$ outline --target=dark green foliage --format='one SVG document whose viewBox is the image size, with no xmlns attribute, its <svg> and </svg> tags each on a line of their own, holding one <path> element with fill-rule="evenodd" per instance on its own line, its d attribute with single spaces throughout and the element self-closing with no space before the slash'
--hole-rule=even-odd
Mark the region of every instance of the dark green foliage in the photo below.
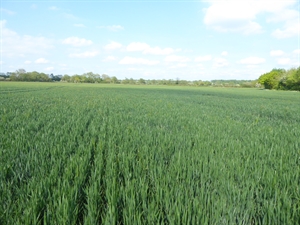
<svg viewBox="0 0 300 225">
<path fill-rule="evenodd" d="M 105 81 L 99 74 L 94 74 L 93 72 L 89 72 L 81 75 L 76 74 L 72 76 L 66 75 L 63 76 L 61 80 L 65 82 L 78 83 L 101 83 Z"/>
<path fill-rule="evenodd" d="M 296 68 L 293 68 L 286 71 L 283 69 L 274 69 L 268 73 L 263 74 L 259 77 L 258 82 L 263 85 L 267 89 L 291 90 L 296 90 L 300 91 L 300 67 Z"/>
<path fill-rule="evenodd" d="M 296 90 L 300 91 L 300 67 L 296 68 L 298 69 L 294 68 L 289 70 L 284 77 L 280 80 L 279 85 L 279 89 L 288 90 Z"/>
<path fill-rule="evenodd" d="M 260 76 L 258 80 L 259 83 L 263 85 L 267 89 L 278 89 L 279 82 L 280 80 L 283 76 L 285 72 L 285 70 L 281 69 L 273 69 L 273 70 Z"/>
<path fill-rule="evenodd" d="M 30 72 L 25 72 L 19 73 L 17 70 L 17 72 L 10 75 L 10 80 L 13 81 L 28 81 L 28 82 L 32 81 L 47 82 L 52 81 L 48 76 L 48 75 L 44 73 L 40 73 L 36 71 Z"/>
</svg>

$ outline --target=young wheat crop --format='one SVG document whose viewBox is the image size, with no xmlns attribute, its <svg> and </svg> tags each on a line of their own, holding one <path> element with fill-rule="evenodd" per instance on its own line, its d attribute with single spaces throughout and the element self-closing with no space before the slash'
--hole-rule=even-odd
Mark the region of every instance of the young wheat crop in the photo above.
<svg viewBox="0 0 300 225">
<path fill-rule="evenodd" d="M 140 87 L 86 84 L 3 83 L 0 87 L 1 98 L 0 103 L 0 224 L 202 224 L 300 224 L 300 96 L 298 92 L 267 92 L 258 90 L 205 88 L 153 87 Z"/>
</svg>

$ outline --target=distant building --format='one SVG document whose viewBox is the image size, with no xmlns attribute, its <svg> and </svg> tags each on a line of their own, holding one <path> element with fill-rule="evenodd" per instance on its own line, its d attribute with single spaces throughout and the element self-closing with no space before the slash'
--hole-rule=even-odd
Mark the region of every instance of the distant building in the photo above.
<svg viewBox="0 0 300 225">
<path fill-rule="evenodd" d="M 61 75 L 54 75 L 52 74 L 49 76 L 51 80 L 52 79 L 54 81 L 60 81 L 61 80 L 63 76 Z"/>
<path fill-rule="evenodd" d="M 5 72 L 0 72 L 0 76 L 6 78 L 10 77 L 11 75 L 12 73 L 13 75 L 13 72 L 9 72 L 3 73 Z"/>
</svg>

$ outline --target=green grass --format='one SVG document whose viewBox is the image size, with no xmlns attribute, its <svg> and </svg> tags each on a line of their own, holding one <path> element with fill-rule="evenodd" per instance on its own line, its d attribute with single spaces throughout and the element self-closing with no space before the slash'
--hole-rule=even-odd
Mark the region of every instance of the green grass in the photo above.
<svg viewBox="0 0 300 225">
<path fill-rule="evenodd" d="M 18 83 L 9 82 L 0 84 L 0 224 L 267 224 L 300 224 L 300 92 L 266 91 L 255 89 L 198 88 L 177 87 L 49 83 Z"/>
</svg>

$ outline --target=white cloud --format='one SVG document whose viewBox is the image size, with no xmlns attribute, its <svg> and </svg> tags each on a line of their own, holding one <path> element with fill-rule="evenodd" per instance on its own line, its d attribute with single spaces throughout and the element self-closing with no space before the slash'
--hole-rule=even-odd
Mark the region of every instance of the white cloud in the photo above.
<svg viewBox="0 0 300 225">
<path fill-rule="evenodd" d="M 124 30 L 124 27 L 123 27 L 119 25 L 114 25 L 110 26 L 107 26 L 107 30 L 108 29 L 112 31 L 117 31 Z"/>
<path fill-rule="evenodd" d="M 249 22 L 245 25 L 245 26 L 238 29 L 236 31 L 241 31 L 244 33 L 242 34 L 250 35 L 248 34 L 253 34 L 262 33 L 262 27 L 256 22 L 251 21 Z M 234 31 L 236 30 L 232 30 Z"/>
<path fill-rule="evenodd" d="M 16 13 L 16 12 L 3 8 L 2 9 L 1 7 L 0 12 L 2 12 L 9 15 L 15 15 Z"/>
<path fill-rule="evenodd" d="M 176 51 L 171 48 L 166 48 L 162 49 L 158 47 L 152 47 L 154 48 L 145 49 L 143 53 L 147 54 L 160 55 L 166 55 L 171 54 Z"/>
<path fill-rule="evenodd" d="M 73 24 L 73 26 L 78 27 L 83 27 L 81 28 L 87 27 L 83 24 Z"/>
<path fill-rule="evenodd" d="M 289 65 L 291 63 L 291 59 L 289 58 L 281 58 L 277 60 L 277 63 L 281 65 Z"/>
<path fill-rule="evenodd" d="M 115 61 L 116 59 L 116 57 L 112 56 L 108 56 L 102 61 L 106 62 L 111 61 Z"/>
<path fill-rule="evenodd" d="M 214 67 L 224 67 L 228 65 L 228 61 L 226 59 L 222 58 L 214 58 Z"/>
<path fill-rule="evenodd" d="M 94 43 L 90 40 L 84 39 L 85 38 L 72 37 L 68 37 L 70 38 L 66 38 L 65 41 L 64 39 L 62 43 L 65 44 L 71 45 L 77 47 L 84 46 L 88 46 Z"/>
<path fill-rule="evenodd" d="M 210 1 L 210 5 L 205 11 L 204 23 L 208 26 L 218 31 L 225 32 L 240 32 L 246 34 L 259 33 L 263 31 L 261 25 L 256 22 L 256 19 L 259 14 L 266 13 L 272 14 L 275 18 L 279 14 L 280 14 L 289 7 L 294 5 L 297 1 L 296 0 L 288 1 L 272 1 L 250 0 L 230 0 L 226 1 Z M 268 21 L 275 21 L 272 17 Z"/>
<path fill-rule="evenodd" d="M 187 57 L 183 56 L 172 55 L 167 56 L 165 58 L 165 62 L 179 62 L 181 63 L 190 61 L 191 60 Z"/>
<path fill-rule="evenodd" d="M 133 42 L 129 44 L 126 49 L 128 51 L 140 51 L 144 54 L 162 55 L 167 55 L 171 54 L 175 52 L 175 50 L 171 48 L 166 48 L 162 49 L 158 47 L 149 47 L 151 46 L 145 43 L 137 42 Z M 179 51 L 178 49 L 177 51 Z"/>
<path fill-rule="evenodd" d="M 32 4 L 31 7 L 31 9 L 37 9 L 39 7 L 35 4 Z"/>
<path fill-rule="evenodd" d="M 31 61 L 29 60 L 27 60 L 23 63 L 27 64 L 31 64 Z"/>
<path fill-rule="evenodd" d="M 272 36 L 273 36 L 279 39 L 292 37 L 294 36 L 298 36 L 300 28 L 299 11 L 292 9 L 282 9 L 267 19 L 267 22 L 274 22 L 272 23 L 284 22 L 284 25 L 282 29 L 278 28 L 274 31 L 272 32 Z"/>
<path fill-rule="evenodd" d="M 125 57 L 121 60 L 120 59 L 119 64 L 133 64 L 150 65 L 155 65 L 159 63 L 159 61 L 155 60 L 151 60 L 140 58 L 135 58 L 127 56 Z"/>
<path fill-rule="evenodd" d="M 112 25 L 108 26 L 98 26 L 97 28 L 103 29 L 101 28 L 107 29 L 111 31 L 115 31 L 113 32 L 124 30 L 124 29 L 125 28 L 120 25 Z"/>
<path fill-rule="evenodd" d="M 67 13 L 63 13 L 62 16 L 67 19 L 72 20 L 77 20 L 80 19 L 72 14 L 68 13 Z"/>
<path fill-rule="evenodd" d="M 210 27 L 218 31 L 225 32 L 229 31 L 232 32 L 241 32 L 245 34 L 256 33 L 261 32 L 261 26 L 257 23 L 253 21 L 256 15 L 256 9 L 249 7 L 250 3 L 243 1 L 219 1 L 217 2 L 213 2 L 211 6 L 206 10 L 206 14 L 204 19 L 204 23 Z"/>
<path fill-rule="evenodd" d="M 210 7 L 206 10 L 206 14 L 204 20 L 205 24 L 210 25 L 211 25 L 226 21 L 246 20 L 250 20 L 255 18 L 255 12 L 256 10 L 250 8 L 249 6 L 249 2 L 241 1 L 213 1 L 210 3 L 212 3 Z"/>
<path fill-rule="evenodd" d="M 69 54 L 69 57 L 74 58 L 87 58 L 96 57 L 94 56 L 98 55 L 98 51 L 84 51 L 86 52 L 79 53 L 75 53 Z"/>
<path fill-rule="evenodd" d="M 54 67 L 48 67 L 44 69 L 47 71 L 53 71 L 54 69 Z"/>
<path fill-rule="evenodd" d="M 265 62 L 266 60 L 264 58 L 254 57 L 247 57 L 249 58 L 241 59 L 239 62 L 240 64 L 253 65 L 261 64 Z"/>
<path fill-rule="evenodd" d="M 286 21 L 283 29 L 279 29 L 279 28 L 275 30 L 271 35 L 279 39 L 287 38 L 295 36 L 298 36 L 299 34 L 300 27 L 300 23 L 299 19 L 295 18 L 295 19 L 287 21 Z"/>
<path fill-rule="evenodd" d="M 42 54 L 47 53 L 50 49 L 54 47 L 52 43 L 54 42 L 50 39 L 44 37 L 38 36 L 38 37 L 26 35 L 21 36 L 16 33 L 16 32 L 11 30 L 6 27 L 6 20 L 0 20 L 1 37 L 2 45 L 2 49 L 1 49 L 3 58 L 4 57 L 24 57 L 25 55 L 32 54 Z"/>
<path fill-rule="evenodd" d="M 136 42 L 132 42 L 134 43 L 130 43 L 127 47 L 126 50 L 129 51 L 143 51 L 151 47 L 148 44 L 144 43 Z"/>
<path fill-rule="evenodd" d="M 228 52 L 226 51 L 224 51 L 220 54 L 223 56 L 227 56 L 228 54 Z"/>
<path fill-rule="evenodd" d="M 169 67 L 169 68 L 174 69 L 182 68 L 187 67 L 187 64 L 183 63 L 180 63 L 174 66 Z"/>
<path fill-rule="evenodd" d="M 111 41 L 110 43 L 104 46 L 104 49 L 109 50 L 114 50 L 122 47 L 122 44 L 121 44 L 117 42 Z"/>
<path fill-rule="evenodd" d="M 49 6 L 49 10 L 54 10 L 55 11 L 59 10 L 59 8 L 55 6 L 51 6 L 50 8 Z"/>
<path fill-rule="evenodd" d="M 44 58 L 40 58 L 36 60 L 35 59 L 35 63 L 40 64 L 44 64 L 49 62 L 49 60 L 47 60 Z"/>
<path fill-rule="evenodd" d="M 270 56 L 281 56 L 285 53 L 281 50 L 274 50 L 270 51 Z"/>
<path fill-rule="evenodd" d="M 139 68 L 129 68 L 126 70 L 131 71 L 141 71 L 143 69 Z"/>
<path fill-rule="evenodd" d="M 300 54 L 300 49 L 297 49 L 292 52 L 295 54 Z"/>
<path fill-rule="evenodd" d="M 267 22 L 276 22 L 287 21 L 292 20 L 299 17 L 299 12 L 297 10 L 289 9 L 284 9 L 280 11 L 267 18 Z"/>
<path fill-rule="evenodd" d="M 212 60 L 212 56 L 210 55 L 204 55 L 206 56 L 202 56 L 196 57 L 194 61 L 197 62 L 209 61 Z"/>
</svg>

